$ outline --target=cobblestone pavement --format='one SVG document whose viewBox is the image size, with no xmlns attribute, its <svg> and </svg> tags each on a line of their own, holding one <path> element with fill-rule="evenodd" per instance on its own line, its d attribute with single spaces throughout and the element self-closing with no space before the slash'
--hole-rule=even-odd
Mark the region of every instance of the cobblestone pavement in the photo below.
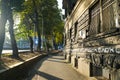
<svg viewBox="0 0 120 80">
<path fill-rule="evenodd" d="M 25 80 L 88 80 L 87 78 L 83 76 L 75 70 L 72 68 L 70 64 L 66 63 L 63 57 L 64 56 L 56 55 L 49 55 L 49 56 L 45 58 L 38 62 L 34 69 L 32 70 L 31 71 L 28 78 Z"/>
</svg>

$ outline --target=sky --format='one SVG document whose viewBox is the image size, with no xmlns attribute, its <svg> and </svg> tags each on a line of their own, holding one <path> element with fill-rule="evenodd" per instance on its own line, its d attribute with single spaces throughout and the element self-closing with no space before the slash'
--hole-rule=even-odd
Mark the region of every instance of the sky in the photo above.
<svg viewBox="0 0 120 80">
<path fill-rule="evenodd" d="M 62 14 L 64 14 L 64 9 L 63 11 L 62 6 L 62 1 L 64 0 L 57 0 L 58 2 L 58 6 L 61 10 L 62 9 L 62 10 Z"/>
<path fill-rule="evenodd" d="M 62 9 L 62 0 L 57 0 L 58 2 L 58 7 Z"/>
</svg>

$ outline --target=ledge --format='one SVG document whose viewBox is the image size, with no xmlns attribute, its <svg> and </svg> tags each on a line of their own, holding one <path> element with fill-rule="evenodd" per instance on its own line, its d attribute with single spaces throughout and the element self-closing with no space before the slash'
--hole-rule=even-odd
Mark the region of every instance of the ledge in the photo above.
<svg viewBox="0 0 120 80">
<path fill-rule="evenodd" d="M 10 66 L 8 66 L 10 67 L 2 70 L 0 70 L 0 79 L 3 80 L 17 80 L 15 79 L 20 80 L 28 75 L 29 70 L 32 69 L 32 68 L 34 65 L 36 63 L 41 59 L 45 57 L 46 56 L 48 55 L 42 54 L 44 55 L 39 54 L 41 55 L 38 55 L 29 59 L 25 60 L 24 62 L 20 62 L 14 65 Z"/>
</svg>

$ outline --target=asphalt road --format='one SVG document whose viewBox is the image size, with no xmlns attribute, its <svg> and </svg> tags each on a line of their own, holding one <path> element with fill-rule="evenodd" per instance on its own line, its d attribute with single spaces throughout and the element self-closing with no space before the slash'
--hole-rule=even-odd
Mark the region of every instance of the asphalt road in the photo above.
<svg viewBox="0 0 120 80">
<path fill-rule="evenodd" d="M 2 54 L 8 53 L 11 53 L 12 55 L 12 50 L 4 50 L 3 49 Z M 19 52 L 29 51 L 31 50 L 19 50 Z"/>
<path fill-rule="evenodd" d="M 63 56 L 58 55 L 54 55 L 53 57 L 53 55 L 49 55 L 49 56 L 45 58 L 38 62 L 34 68 L 32 68 L 34 69 L 30 71 L 29 76 L 27 79 L 24 80 L 88 80 L 87 78 L 79 73 L 71 67 L 71 65 L 64 60 Z"/>
</svg>

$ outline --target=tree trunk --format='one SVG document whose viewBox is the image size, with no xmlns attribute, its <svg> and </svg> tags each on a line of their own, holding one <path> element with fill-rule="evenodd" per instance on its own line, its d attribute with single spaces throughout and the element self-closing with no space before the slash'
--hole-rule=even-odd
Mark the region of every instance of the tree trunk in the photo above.
<svg viewBox="0 0 120 80">
<path fill-rule="evenodd" d="M 55 36 L 53 34 L 53 45 L 55 50 L 57 50 L 57 45 L 55 41 Z"/>
<path fill-rule="evenodd" d="M 7 13 L 5 9 L 7 8 L 7 6 L 6 2 L 7 0 L 1 0 L 1 13 L 0 26 L 0 58 L 1 56 L 1 52 L 2 54 L 3 47 L 5 36 L 5 25 L 7 21 Z"/>
<path fill-rule="evenodd" d="M 33 40 L 31 36 L 28 36 L 30 41 L 30 49 L 33 54 Z"/>
<path fill-rule="evenodd" d="M 40 51 L 41 49 L 41 41 L 40 30 L 37 30 L 38 36 L 38 43 L 37 50 Z"/>
<path fill-rule="evenodd" d="M 45 41 L 45 45 L 46 49 L 45 47 L 47 53 L 48 53 L 48 49 L 49 51 L 47 43 L 46 36 L 44 36 Z"/>
<path fill-rule="evenodd" d="M 26 26 L 27 30 L 28 36 L 30 43 L 30 50 L 33 54 L 33 41 L 32 37 L 29 32 L 29 30 L 32 30 L 32 28 L 31 24 L 29 20 L 30 17 L 27 15 L 25 15 L 25 19 L 24 22 Z"/>
<path fill-rule="evenodd" d="M 54 35 L 52 35 L 52 49 L 54 50 L 55 49 L 54 40 Z"/>
<path fill-rule="evenodd" d="M 32 0 L 33 2 L 35 14 L 35 28 L 37 29 L 38 37 L 38 43 L 37 50 L 40 51 L 41 49 L 41 38 L 40 34 L 39 21 L 38 17 L 39 19 L 39 17 L 36 4 L 35 1 L 36 0 Z"/>
<path fill-rule="evenodd" d="M 18 54 L 18 50 L 15 38 L 13 26 L 14 24 L 13 16 L 12 11 L 10 6 L 9 9 L 9 13 L 8 17 L 9 25 L 9 30 L 11 41 L 13 53 L 13 57 L 17 58 L 18 56 L 19 58 Z"/>
</svg>

